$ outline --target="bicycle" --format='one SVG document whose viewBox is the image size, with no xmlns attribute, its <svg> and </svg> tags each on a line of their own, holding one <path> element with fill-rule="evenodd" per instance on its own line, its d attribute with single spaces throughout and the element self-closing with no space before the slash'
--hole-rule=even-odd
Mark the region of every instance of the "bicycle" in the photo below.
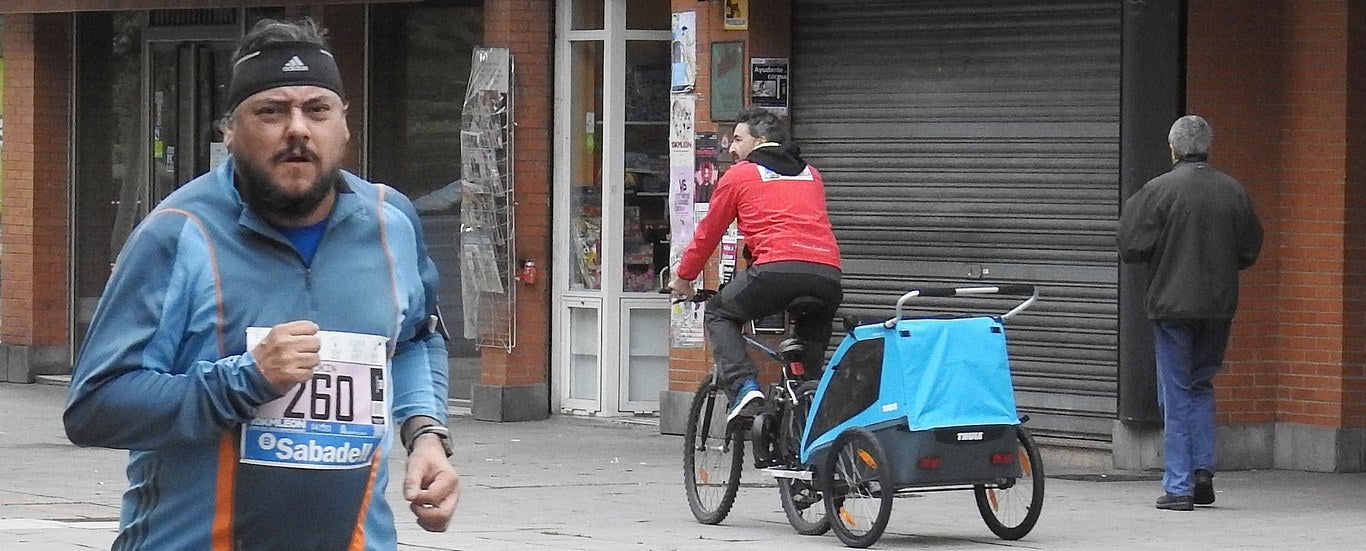
<svg viewBox="0 0 1366 551">
<path fill-rule="evenodd" d="M 808 379 L 806 367 L 798 359 L 800 351 L 790 345 L 795 342 L 794 322 L 822 304 L 818 298 L 805 296 L 793 300 L 786 308 L 785 343 L 777 351 L 746 334 L 745 342 L 782 366 L 780 380 L 768 385 L 764 407 L 747 427 L 740 422 L 725 424 L 725 394 L 719 383 L 719 374 L 716 366 L 704 379 L 692 398 L 685 433 L 684 473 L 686 491 L 690 509 L 698 522 L 711 525 L 722 523 L 730 511 L 739 488 L 746 440 L 753 441 L 754 467 L 776 477 L 781 503 L 789 524 L 801 535 L 821 535 L 829 530 L 820 492 L 815 488 L 810 470 L 800 466 L 799 451 L 808 413 L 818 382 Z M 703 303 L 716 293 L 711 290 L 699 290 L 689 301 Z"/>
<path fill-rule="evenodd" d="M 729 513 L 739 486 L 746 433 L 754 444 L 755 467 L 777 478 L 785 516 L 798 533 L 814 535 L 833 529 L 845 546 L 866 548 L 879 540 L 889 521 L 893 497 L 900 492 L 971 491 L 981 517 L 992 532 L 1002 539 L 1018 540 L 1030 532 L 1041 514 L 1045 477 L 1039 449 L 1016 409 L 1005 342 L 1004 322 L 1033 304 L 1039 296 L 1033 285 L 1004 285 L 975 287 L 913 289 L 900 297 L 893 318 L 866 324 L 845 318 L 847 333 L 815 387 L 788 358 L 748 336 L 746 341 L 784 366 L 781 380 L 769 386 L 767 405 L 750 426 L 715 426 L 717 386 L 715 371 L 704 380 L 694 396 L 685 437 L 685 485 L 693 515 L 704 524 L 720 524 Z M 947 297 L 998 293 L 1030 295 L 1004 314 L 919 317 L 903 317 L 903 306 L 915 297 Z M 801 315 L 801 298 L 788 307 L 790 315 Z"/>
</svg>

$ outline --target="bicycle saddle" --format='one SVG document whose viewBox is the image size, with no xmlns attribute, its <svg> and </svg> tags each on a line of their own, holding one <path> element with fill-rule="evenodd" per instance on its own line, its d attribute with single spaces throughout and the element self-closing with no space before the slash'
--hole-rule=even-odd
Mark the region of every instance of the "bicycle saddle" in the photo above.
<svg viewBox="0 0 1366 551">
<path fill-rule="evenodd" d="M 790 318 L 798 318 L 823 309 L 827 306 L 821 299 L 808 295 L 804 295 L 796 298 L 791 301 L 786 308 L 786 312 Z"/>
</svg>

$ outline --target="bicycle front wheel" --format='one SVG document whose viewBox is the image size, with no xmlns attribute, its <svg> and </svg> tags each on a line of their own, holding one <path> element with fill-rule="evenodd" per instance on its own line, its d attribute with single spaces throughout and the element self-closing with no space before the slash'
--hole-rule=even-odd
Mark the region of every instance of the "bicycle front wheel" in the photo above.
<svg viewBox="0 0 1366 551">
<path fill-rule="evenodd" d="M 791 478 L 778 478 L 777 481 L 783 510 L 789 523 L 801 535 L 821 535 L 827 532 L 830 528 L 821 494 L 817 489 L 814 482 Z"/>
<path fill-rule="evenodd" d="M 724 395 L 714 383 L 712 375 L 708 375 L 695 394 L 690 407 L 685 435 L 684 464 L 684 479 L 689 506 L 696 520 L 703 524 L 714 525 L 723 521 L 731 509 L 739 487 L 743 460 L 744 443 L 742 430 L 729 430 L 724 415 L 717 414 L 715 405 L 719 396 L 724 404 Z"/>
<path fill-rule="evenodd" d="M 1021 426 L 1016 426 L 1018 443 L 1017 456 L 1024 476 L 1013 480 L 1004 480 L 993 486 L 978 485 L 973 488 L 979 512 L 990 530 L 1000 538 L 1008 540 L 1018 540 L 1030 532 L 1039 518 L 1043 502 L 1045 477 L 1039 451 L 1031 435 Z"/>
<path fill-rule="evenodd" d="M 822 496 L 817 487 L 817 477 L 813 476 L 810 480 L 804 480 L 792 478 L 778 478 L 777 483 L 783 510 L 788 521 L 795 531 L 803 535 L 822 535 L 830 529 Z M 786 468 L 799 468 L 799 454 L 809 403 L 809 397 L 803 396 L 797 405 L 784 408 L 780 429 L 778 450 Z"/>
</svg>

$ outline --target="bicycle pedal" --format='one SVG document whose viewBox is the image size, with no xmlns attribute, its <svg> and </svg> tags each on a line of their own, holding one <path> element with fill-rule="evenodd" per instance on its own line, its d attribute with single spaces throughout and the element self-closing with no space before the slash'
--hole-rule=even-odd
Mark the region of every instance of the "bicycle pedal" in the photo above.
<svg viewBox="0 0 1366 551">
<path fill-rule="evenodd" d="M 793 502 L 800 511 L 822 502 L 822 498 L 818 493 L 811 489 L 807 488 L 795 494 L 793 498 Z"/>
</svg>

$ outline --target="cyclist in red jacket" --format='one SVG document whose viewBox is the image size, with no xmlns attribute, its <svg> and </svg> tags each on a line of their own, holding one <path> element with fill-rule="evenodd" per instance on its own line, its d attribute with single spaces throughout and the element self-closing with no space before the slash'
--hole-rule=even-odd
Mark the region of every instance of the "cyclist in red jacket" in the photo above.
<svg viewBox="0 0 1366 551">
<path fill-rule="evenodd" d="M 787 132 L 778 116 L 757 107 L 740 112 L 729 151 L 738 162 L 724 173 L 712 195 L 708 214 L 699 222 L 692 240 L 685 250 L 669 285 L 675 294 L 690 297 L 695 293 L 693 283 L 732 222 L 736 221 L 752 257 L 747 269 L 738 275 L 706 303 L 704 321 L 720 371 L 721 385 L 729 394 L 728 421 L 753 415 L 763 403 L 763 394 L 756 381 L 757 372 L 743 341 L 742 326 L 750 321 L 781 312 L 795 298 L 808 295 L 820 299 L 826 307 L 799 321 L 795 331 L 800 343 L 784 343 L 783 352 L 796 355 L 817 375 L 831 334 L 831 322 L 842 299 L 840 254 L 827 213 L 823 181 L 817 169 L 801 159 L 799 149 L 788 141 Z"/>
</svg>

